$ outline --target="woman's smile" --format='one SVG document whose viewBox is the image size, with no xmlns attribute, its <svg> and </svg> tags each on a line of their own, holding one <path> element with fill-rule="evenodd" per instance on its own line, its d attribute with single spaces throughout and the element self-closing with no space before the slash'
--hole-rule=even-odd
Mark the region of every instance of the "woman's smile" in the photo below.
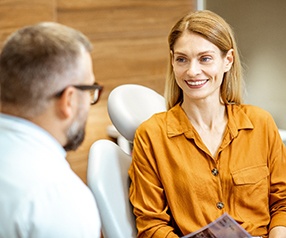
<svg viewBox="0 0 286 238">
<path fill-rule="evenodd" d="M 204 86 L 208 81 L 208 79 L 203 79 L 205 80 L 187 80 L 185 81 L 188 85 L 189 86 L 192 88 L 200 88 Z"/>
</svg>

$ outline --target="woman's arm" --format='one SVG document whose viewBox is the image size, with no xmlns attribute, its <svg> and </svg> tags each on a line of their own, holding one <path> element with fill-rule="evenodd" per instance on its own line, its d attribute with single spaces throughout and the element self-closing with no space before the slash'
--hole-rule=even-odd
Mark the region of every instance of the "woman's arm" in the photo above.
<svg viewBox="0 0 286 238">
<path fill-rule="evenodd" d="M 270 180 L 270 195 L 269 199 L 270 203 L 270 211 L 271 219 L 269 229 L 269 238 L 279 237 L 286 237 L 286 179 L 285 175 L 286 165 L 286 148 L 281 139 L 277 128 L 272 118 L 272 121 L 268 122 L 268 127 L 272 129 L 269 132 L 270 151 L 269 156 Z M 270 127 L 272 123 L 272 128 Z"/>
<path fill-rule="evenodd" d="M 134 208 L 134 213 L 136 217 L 136 224 L 138 232 L 138 237 L 143 238 L 147 237 L 160 238 L 178 238 L 179 236 L 174 233 L 174 229 L 171 225 L 171 217 L 167 201 L 165 195 L 164 189 L 159 178 L 156 163 L 156 161 L 152 152 L 152 143 L 148 139 L 141 135 L 135 137 L 133 150 L 132 163 L 129 171 L 129 175 L 131 180 L 130 191 L 130 200 Z"/>
</svg>

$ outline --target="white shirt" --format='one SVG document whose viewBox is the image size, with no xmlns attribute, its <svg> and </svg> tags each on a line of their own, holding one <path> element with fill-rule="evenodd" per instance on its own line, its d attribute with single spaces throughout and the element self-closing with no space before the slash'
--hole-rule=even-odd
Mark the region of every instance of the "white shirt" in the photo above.
<svg viewBox="0 0 286 238">
<path fill-rule="evenodd" d="M 17 238 L 21 237 L 38 238 L 79 238 L 100 237 L 100 220 L 97 207 L 93 196 L 91 192 L 75 173 L 71 169 L 65 158 L 66 153 L 60 144 L 46 131 L 31 122 L 18 118 L 5 115 L 0 113 L 0 238 Z"/>
</svg>

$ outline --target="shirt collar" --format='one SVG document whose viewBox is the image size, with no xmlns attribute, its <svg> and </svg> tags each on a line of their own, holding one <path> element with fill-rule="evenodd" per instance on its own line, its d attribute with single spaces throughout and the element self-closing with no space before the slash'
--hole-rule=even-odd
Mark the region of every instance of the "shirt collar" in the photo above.
<svg viewBox="0 0 286 238">
<path fill-rule="evenodd" d="M 2 129 L 12 131 L 23 134 L 28 135 L 28 137 L 32 139 L 32 138 L 39 143 L 43 145 L 47 146 L 47 148 L 53 148 L 54 153 L 55 152 L 57 151 L 62 157 L 66 157 L 66 152 L 56 139 L 49 133 L 47 131 L 35 124 L 30 121 L 23 118 L 17 117 L 2 113 L 0 113 L 0 130 Z"/>
<path fill-rule="evenodd" d="M 239 129 L 240 130 L 249 129 L 253 129 L 254 127 L 249 117 L 244 109 L 246 109 L 247 108 L 243 105 L 239 105 L 229 104 L 228 106 L 227 104 L 228 123 L 228 127 L 233 137 L 237 137 Z"/>
<path fill-rule="evenodd" d="M 195 131 L 183 109 L 181 108 L 180 104 L 177 104 L 167 112 L 167 133 L 168 137 L 172 137 L 184 134 L 189 138 L 195 137 L 194 136 Z M 228 117 L 228 127 L 232 137 L 236 137 L 239 130 L 248 129 L 254 129 L 253 125 L 244 110 L 243 111 L 244 106 L 239 105 L 230 104 L 226 106 Z"/>
</svg>

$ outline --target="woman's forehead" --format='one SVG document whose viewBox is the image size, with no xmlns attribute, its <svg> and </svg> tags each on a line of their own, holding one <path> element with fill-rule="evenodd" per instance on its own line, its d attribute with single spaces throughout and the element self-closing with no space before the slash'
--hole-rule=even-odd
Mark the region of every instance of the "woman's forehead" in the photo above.
<svg viewBox="0 0 286 238">
<path fill-rule="evenodd" d="M 188 32 L 186 31 L 178 38 L 174 45 L 174 53 L 183 52 L 196 53 L 198 54 L 202 52 L 206 52 L 219 53 L 220 51 L 218 47 L 204 37 L 197 33 L 192 32 Z"/>
</svg>

